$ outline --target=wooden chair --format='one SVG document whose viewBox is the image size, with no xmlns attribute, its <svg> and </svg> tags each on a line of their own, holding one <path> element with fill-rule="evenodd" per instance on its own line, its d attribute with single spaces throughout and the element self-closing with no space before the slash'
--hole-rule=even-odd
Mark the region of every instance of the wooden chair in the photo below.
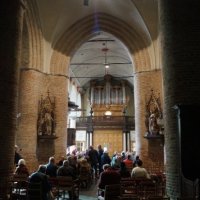
<svg viewBox="0 0 200 200">
<path fill-rule="evenodd" d="M 120 183 L 120 196 L 125 198 L 126 196 L 127 198 L 133 196 L 138 196 L 139 188 L 138 181 L 134 179 L 130 178 L 126 179 L 122 179 Z"/>
<path fill-rule="evenodd" d="M 177 200 L 198 200 L 200 198 L 196 197 L 179 197 L 181 198 L 177 198 Z"/>
<path fill-rule="evenodd" d="M 43 200 L 43 196 L 42 185 L 41 183 L 30 183 L 29 181 L 28 185 L 27 196 L 28 198 L 26 199 L 31 200 L 37 200 L 35 199 L 39 200 Z"/>
<path fill-rule="evenodd" d="M 140 200 L 140 197 L 136 196 L 127 196 L 129 197 L 120 196 L 120 200 Z"/>
<path fill-rule="evenodd" d="M 14 174 L 12 179 L 11 181 L 10 198 L 11 199 L 21 199 L 19 200 L 26 199 L 27 197 L 27 186 L 28 188 L 27 176 L 23 175 L 20 175 Z"/>
<path fill-rule="evenodd" d="M 87 167 L 81 167 L 80 169 L 80 173 L 79 177 L 80 183 L 82 187 L 88 188 L 89 184 L 91 184 L 92 180 L 92 177 L 90 169 L 89 172 Z"/>
<path fill-rule="evenodd" d="M 50 177 L 49 176 L 48 181 L 50 184 L 52 189 L 51 190 L 53 195 L 56 197 L 59 195 L 58 188 L 58 181 L 57 177 Z"/>
<path fill-rule="evenodd" d="M 149 200 L 170 200 L 170 197 L 154 196 L 150 196 L 146 199 Z"/>
<path fill-rule="evenodd" d="M 120 184 L 114 184 L 112 185 L 106 185 L 105 187 L 104 200 L 115 200 L 120 199 Z"/>
<path fill-rule="evenodd" d="M 59 176 L 57 177 L 58 185 L 58 191 L 59 195 L 62 195 L 64 199 L 65 197 L 67 192 L 69 193 L 72 199 L 77 199 L 79 196 L 79 184 L 78 180 L 73 180 L 73 178 L 69 176 Z"/>
<path fill-rule="evenodd" d="M 139 196 L 143 197 L 144 198 L 148 198 L 148 196 L 157 196 L 157 186 L 155 182 L 150 179 L 144 179 L 140 181 L 139 184 Z"/>
</svg>

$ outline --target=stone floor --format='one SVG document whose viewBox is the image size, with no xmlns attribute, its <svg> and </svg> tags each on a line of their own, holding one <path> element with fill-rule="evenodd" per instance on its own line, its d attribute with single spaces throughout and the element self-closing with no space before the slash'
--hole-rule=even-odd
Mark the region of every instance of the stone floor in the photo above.
<svg viewBox="0 0 200 200">
<path fill-rule="evenodd" d="M 79 200 L 96 200 L 97 198 L 97 186 L 96 181 L 94 181 L 91 186 L 87 189 L 81 189 L 80 191 Z"/>
<path fill-rule="evenodd" d="M 87 187 L 89 188 L 80 188 L 79 200 L 97 200 L 97 180 L 93 180 L 93 183 L 89 186 Z M 59 198 L 59 200 L 66 200 L 69 198 Z M 68 195 L 65 196 L 68 197 Z"/>
</svg>

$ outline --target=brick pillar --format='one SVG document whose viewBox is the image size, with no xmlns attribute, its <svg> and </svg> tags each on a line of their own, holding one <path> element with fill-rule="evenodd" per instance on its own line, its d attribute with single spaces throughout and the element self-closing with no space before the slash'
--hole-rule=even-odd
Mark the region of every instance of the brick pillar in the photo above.
<svg viewBox="0 0 200 200">
<path fill-rule="evenodd" d="M 155 160 L 159 157 L 160 157 L 160 161 L 163 161 L 163 150 L 162 141 L 157 140 L 151 141 L 145 138 L 144 137 L 146 132 L 145 121 L 145 110 L 146 100 L 149 96 L 151 93 L 152 88 L 156 94 L 160 93 L 160 98 L 162 101 L 162 82 L 161 71 L 159 70 L 157 71 L 142 72 L 135 74 L 134 78 L 134 82 L 135 114 L 135 122 L 136 144 L 136 154 L 139 155 L 144 162 L 144 166 L 146 166 L 150 167 Z"/>
<path fill-rule="evenodd" d="M 55 156 L 58 160 L 61 156 L 65 156 L 66 151 L 66 147 L 67 121 L 67 106 L 68 108 L 67 99 L 67 78 L 63 76 L 58 76 L 48 75 L 37 71 L 31 70 L 21 70 L 20 85 L 19 112 L 21 115 L 18 120 L 18 124 L 17 143 L 22 149 L 21 153 L 27 162 L 28 168 L 32 171 L 37 169 L 39 164 L 47 162 L 50 156 Z M 56 124 L 55 133 L 58 138 L 54 140 L 52 139 L 45 139 L 37 140 L 37 131 L 38 109 L 38 104 L 41 96 L 46 97 L 49 90 L 49 96 L 55 98 L 55 120 Z"/>
<path fill-rule="evenodd" d="M 21 48 L 21 42 L 24 6 L 20 0 L 13 1 L 9 0 L 7 1 L 0 1 L 0 28 L 1 32 L 0 37 L 0 94 L 0 148 L 1 146 L 0 155 L 0 199 L 7 199 L 8 181 L 13 171 L 14 163 L 14 151 L 16 128 L 17 100 L 18 76 L 18 71 L 20 62 Z"/>
<path fill-rule="evenodd" d="M 163 66 L 164 103 L 165 111 L 164 115 L 165 119 L 165 141 L 166 145 L 167 177 L 167 192 L 171 199 L 181 196 L 180 171 L 181 166 L 179 162 L 180 156 L 178 152 L 178 136 L 176 111 L 172 107 L 177 104 L 199 105 L 200 103 L 200 54 L 200 17 L 199 13 L 200 5 L 200 1 L 186 1 L 160 0 L 160 18 L 161 38 L 161 42 Z M 193 134 L 199 134 L 197 133 L 191 133 L 191 138 Z"/>
</svg>

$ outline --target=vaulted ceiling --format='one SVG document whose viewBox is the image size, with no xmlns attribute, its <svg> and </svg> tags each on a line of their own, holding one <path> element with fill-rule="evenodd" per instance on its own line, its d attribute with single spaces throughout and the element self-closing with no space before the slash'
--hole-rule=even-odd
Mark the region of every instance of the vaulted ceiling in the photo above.
<svg viewBox="0 0 200 200">
<path fill-rule="evenodd" d="M 127 46 L 114 35 L 101 30 L 100 23 L 98 20 L 97 13 L 104 13 L 117 19 L 121 20 L 136 31 L 148 44 L 152 44 L 154 40 L 156 40 L 158 36 L 158 9 L 157 0 L 56 0 L 36 0 L 39 12 L 43 34 L 44 38 L 54 44 L 55 44 L 66 30 L 74 24 L 84 18 L 90 15 L 94 15 L 95 25 L 95 36 L 93 36 L 86 41 L 83 41 L 76 50 L 72 52 L 70 64 L 70 76 L 75 78 L 79 86 L 85 87 L 91 79 L 97 78 L 100 79 L 107 73 L 108 73 L 117 78 L 126 79 L 129 83 L 133 85 L 134 65 L 134 60 Z M 109 69 L 105 70 L 105 63 L 109 64 Z"/>
</svg>

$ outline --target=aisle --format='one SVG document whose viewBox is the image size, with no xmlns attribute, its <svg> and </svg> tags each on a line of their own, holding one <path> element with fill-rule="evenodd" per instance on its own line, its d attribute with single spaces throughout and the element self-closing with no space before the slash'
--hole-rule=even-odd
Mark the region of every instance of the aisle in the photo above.
<svg viewBox="0 0 200 200">
<path fill-rule="evenodd" d="M 97 200 L 97 185 L 96 187 L 97 183 L 97 180 L 93 180 L 93 181 L 92 185 L 87 188 L 88 189 L 84 188 L 80 188 L 79 199 L 80 200 Z M 62 198 L 60 196 L 59 200 L 64 200 L 62 199 L 68 200 L 68 198 Z M 68 197 L 68 193 L 67 196 Z"/>
<path fill-rule="evenodd" d="M 85 189 L 81 188 L 80 191 L 79 200 L 96 200 L 97 198 L 97 190 L 96 181 L 94 180 L 91 186 L 87 189 Z"/>
</svg>

